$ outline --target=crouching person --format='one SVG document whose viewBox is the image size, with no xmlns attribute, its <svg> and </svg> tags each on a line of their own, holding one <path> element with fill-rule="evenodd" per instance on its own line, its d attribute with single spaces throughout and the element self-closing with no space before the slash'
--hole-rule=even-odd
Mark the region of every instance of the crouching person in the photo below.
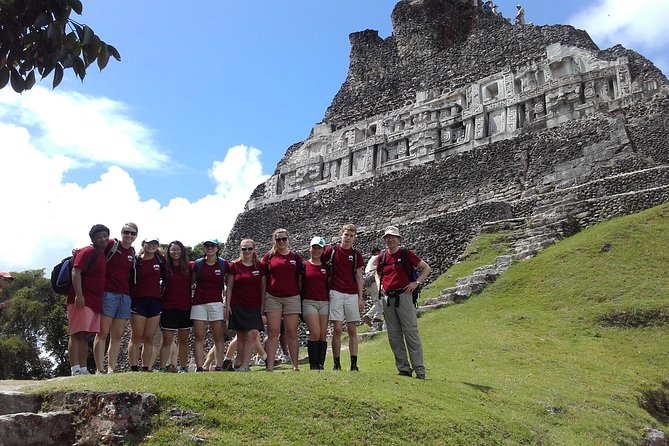
<svg viewBox="0 0 669 446">
<path fill-rule="evenodd" d="M 411 376 L 414 370 L 418 379 L 426 379 L 423 357 L 422 344 L 418 329 L 417 316 L 412 293 L 421 285 L 431 272 L 430 266 L 411 251 L 400 247 L 401 236 L 397 227 L 389 226 L 384 229 L 384 240 L 388 249 L 380 254 L 377 265 L 377 284 L 381 287 L 384 298 L 384 308 L 383 312 L 387 328 L 389 343 L 395 358 L 397 368 L 401 376 Z M 415 279 L 411 279 L 416 269 L 420 271 L 420 275 Z"/>
</svg>

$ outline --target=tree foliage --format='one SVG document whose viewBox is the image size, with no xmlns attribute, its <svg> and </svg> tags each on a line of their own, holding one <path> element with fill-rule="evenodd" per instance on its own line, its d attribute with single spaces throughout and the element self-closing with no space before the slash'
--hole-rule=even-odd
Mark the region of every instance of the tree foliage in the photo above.
<svg viewBox="0 0 669 446">
<path fill-rule="evenodd" d="M 106 67 L 111 56 L 120 62 L 120 54 L 114 47 L 101 40 L 91 28 L 70 18 L 72 11 L 81 16 L 83 6 L 81 0 L 0 0 L 0 89 L 10 83 L 12 88 L 19 93 L 32 88 L 38 74 L 42 80 L 53 72 L 53 88 L 57 87 L 63 79 L 64 69 L 72 69 L 76 76 L 83 81 L 88 67 L 96 61 L 100 71 Z"/>
<path fill-rule="evenodd" d="M 3 290 L 4 297 L 10 298 L 13 304 L 4 310 L 0 316 L 0 338 L 7 340 L 0 345 L 0 362 L 4 363 L 1 373 L 10 373 L 4 377 L 37 379 L 57 375 L 68 374 L 67 348 L 68 336 L 65 297 L 57 294 L 51 288 L 50 281 L 43 276 L 43 270 L 31 270 L 20 273 L 12 273 L 15 280 Z"/>
</svg>

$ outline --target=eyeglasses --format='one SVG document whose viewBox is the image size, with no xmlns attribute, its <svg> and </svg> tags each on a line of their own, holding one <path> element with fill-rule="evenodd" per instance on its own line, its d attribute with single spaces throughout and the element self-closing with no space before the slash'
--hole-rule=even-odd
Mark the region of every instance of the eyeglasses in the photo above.
<svg viewBox="0 0 669 446">
<path fill-rule="evenodd" d="M 288 237 L 281 237 L 279 238 L 275 238 L 275 241 L 278 242 L 286 242 L 288 239 Z"/>
<path fill-rule="evenodd" d="M 134 231 L 124 230 L 122 232 L 123 235 L 127 235 L 136 236 L 137 234 L 138 233 Z"/>
<path fill-rule="evenodd" d="M 255 249 L 252 247 L 241 247 L 240 250 L 243 251 L 252 251 Z"/>
</svg>

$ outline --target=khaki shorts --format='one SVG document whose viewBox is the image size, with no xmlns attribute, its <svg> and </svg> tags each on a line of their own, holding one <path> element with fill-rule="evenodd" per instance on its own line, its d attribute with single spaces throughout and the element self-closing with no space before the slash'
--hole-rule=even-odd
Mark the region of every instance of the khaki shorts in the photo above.
<svg viewBox="0 0 669 446">
<path fill-rule="evenodd" d="M 276 297 L 267 293 L 264 302 L 264 309 L 265 313 L 276 312 L 280 312 L 283 314 L 301 314 L 301 298 L 299 295 L 286 297 Z"/>
<path fill-rule="evenodd" d="M 194 305 L 191 308 L 190 317 L 192 320 L 207 321 L 215 321 L 224 320 L 224 309 L 223 302 L 212 302 L 214 303 L 209 303 Z"/>
<path fill-rule="evenodd" d="M 329 315 L 329 301 L 324 301 L 306 299 L 302 301 L 302 314 L 305 316 L 313 314 L 324 315 Z"/>
<path fill-rule="evenodd" d="M 337 321 L 356 322 L 360 321 L 360 315 L 358 303 L 358 294 L 348 294 L 339 292 L 335 290 L 331 290 L 330 293 L 329 318 L 330 321 Z"/>
</svg>

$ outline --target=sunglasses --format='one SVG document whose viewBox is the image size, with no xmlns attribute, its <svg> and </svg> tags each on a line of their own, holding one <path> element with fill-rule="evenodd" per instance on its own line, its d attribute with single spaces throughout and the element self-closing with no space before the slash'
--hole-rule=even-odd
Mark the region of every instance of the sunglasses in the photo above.
<svg viewBox="0 0 669 446">
<path fill-rule="evenodd" d="M 280 238 L 275 238 L 275 241 L 278 242 L 286 242 L 288 239 L 288 237 L 278 237 Z"/>
<path fill-rule="evenodd" d="M 123 235 L 127 235 L 136 236 L 137 234 L 138 233 L 134 231 L 124 230 L 122 232 Z"/>
<path fill-rule="evenodd" d="M 252 251 L 255 249 L 252 247 L 241 247 L 240 250 L 245 252 L 248 251 Z"/>
</svg>

